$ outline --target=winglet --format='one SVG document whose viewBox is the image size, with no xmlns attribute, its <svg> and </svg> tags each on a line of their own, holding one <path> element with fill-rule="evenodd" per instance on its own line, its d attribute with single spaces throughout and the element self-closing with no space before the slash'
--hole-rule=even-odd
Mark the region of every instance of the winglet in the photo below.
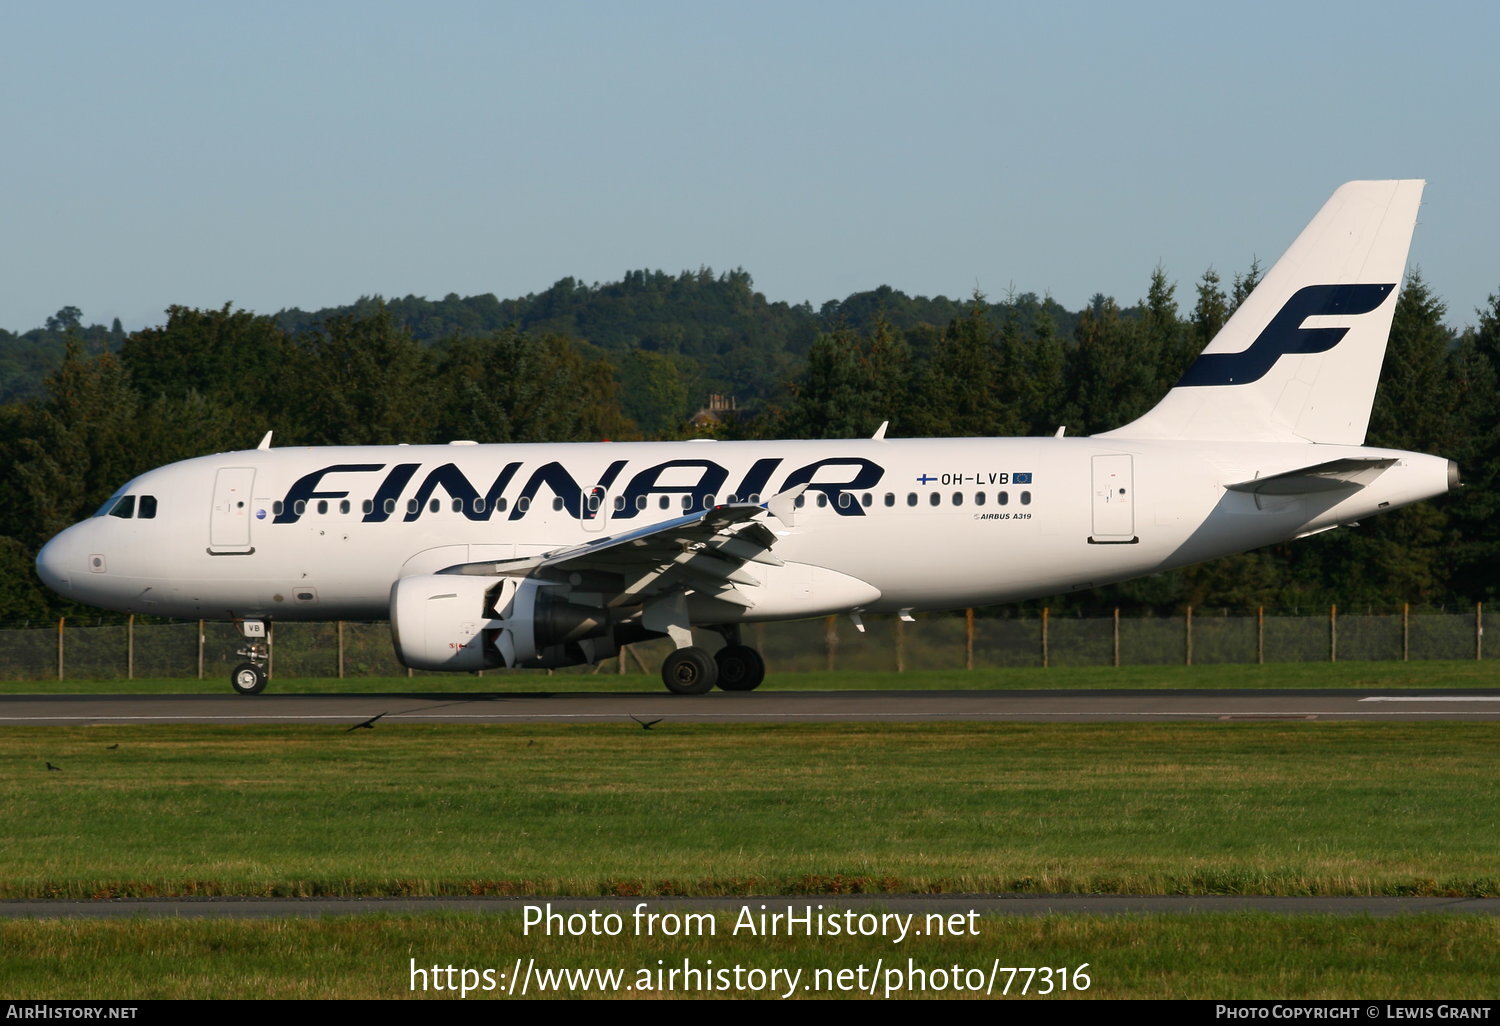
<svg viewBox="0 0 1500 1026">
<path fill-rule="evenodd" d="M 882 422 L 879 427 L 872 436 L 872 440 L 885 440 L 886 432 L 890 422 L 887 420 Z"/>
<path fill-rule="evenodd" d="M 273 430 L 268 430 L 257 446 L 257 450 L 267 450 L 271 448 L 271 443 L 273 434 Z"/>
<path fill-rule="evenodd" d="M 794 526 L 796 499 L 808 488 L 808 483 L 805 482 L 769 498 L 764 505 L 770 513 L 789 527 Z"/>
</svg>

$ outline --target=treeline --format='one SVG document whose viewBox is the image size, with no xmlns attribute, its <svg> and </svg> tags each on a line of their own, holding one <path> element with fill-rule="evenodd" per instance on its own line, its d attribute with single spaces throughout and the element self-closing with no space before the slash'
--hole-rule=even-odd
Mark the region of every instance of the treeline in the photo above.
<svg viewBox="0 0 1500 1026">
<path fill-rule="evenodd" d="M 585 287 L 569 280 L 525 299 L 370 300 L 317 314 L 171 308 L 163 325 L 134 332 L 83 326 L 77 309 L 68 307 L 36 333 L 0 336 L 0 369 L 46 367 L 39 387 L 10 380 L 0 410 L 0 455 L 9 487 L 0 497 L 0 622 L 45 618 L 72 611 L 34 579 L 33 554 L 57 530 L 85 516 L 130 476 L 177 459 L 252 446 L 269 429 L 280 444 L 554 441 L 686 437 L 689 418 L 711 390 L 736 394 L 747 414 L 712 428 L 723 437 L 861 437 L 888 420 L 890 437 L 983 436 L 1097 432 L 1126 423 L 1155 404 L 1256 283 L 1258 268 L 1226 283 L 1208 271 L 1184 312 L 1165 273 L 1158 268 L 1143 300 L 1125 309 L 1101 295 L 1076 314 L 1028 293 L 1001 301 L 926 299 L 883 288 L 814 309 L 766 302 L 744 274 L 636 272 L 617 284 Z M 1204 607 L 1292 609 L 1452 605 L 1490 598 L 1500 534 L 1493 516 L 1500 367 L 1500 297 L 1460 336 L 1444 325 L 1444 306 L 1417 275 L 1401 295 L 1369 443 L 1439 453 L 1458 460 L 1470 485 L 1461 494 L 1374 519 L 1362 527 L 1047 603 L 1059 611 L 1122 607 L 1132 611 Z"/>
</svg>

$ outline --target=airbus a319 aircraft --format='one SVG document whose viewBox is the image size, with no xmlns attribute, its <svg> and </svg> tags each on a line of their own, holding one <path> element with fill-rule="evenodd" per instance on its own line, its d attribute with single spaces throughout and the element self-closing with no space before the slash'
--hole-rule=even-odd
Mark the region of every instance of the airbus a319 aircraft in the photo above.
<svg viewBox="0 0 1500 1026">
<path fill-rule="evenodd" d="M 846 613 L 910 613 L 1008 602 L 1115 582 L 1322 531 L 1441 494 L 1458 485 L 1457 465 L 1441 457 L 1362 446 L 1424 182 L 1371 180 L 1341 186 L 1158 406 L 1131 424 L 1090 437 L 899 439 L 876 436 L 857 440 L 395 446 L 271 448 L 269 434 L 257 449 L 187 460 L 141 474 L 108 499 L 94 517 L 60 532 L 36 558 L 41 579 L 64 596 L 111 609 L 172 617 L 233 620 L 247 640 L 231 684 L 251 695 L 266 687 L 266 630 L 277 620 L 389 619 L 396 656 L 408 667 L 433 670 L 566 666 L 598 661 L 639 640 L 668 636 L 677 647 L 662 665 L 665 686 L 679 694 L 755 689 L 765 677 L 764 661 L 740 636 L 744 624 Z M 694 627 L 723 636 L 716 654 L 694 644 Z"/>
</svg>

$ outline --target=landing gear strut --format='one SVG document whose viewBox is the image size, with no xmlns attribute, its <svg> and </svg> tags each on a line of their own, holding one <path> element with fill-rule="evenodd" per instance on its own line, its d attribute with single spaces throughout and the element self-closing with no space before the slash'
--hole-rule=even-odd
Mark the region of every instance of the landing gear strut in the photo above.
<svg viewBox="0 0 1500 1026">
<path fill-rule="evenodd" d="M 235 653 L 248 660 L 237 665 L 230 676 L 230 683 L 234 690 L 240 695 L 253 695 L 261 693 L 267 685 L 270 650 L 269 645 L 269 627 L 264 621 L 246 620 L 237 624 L 246 644 Z"/>
</svg>

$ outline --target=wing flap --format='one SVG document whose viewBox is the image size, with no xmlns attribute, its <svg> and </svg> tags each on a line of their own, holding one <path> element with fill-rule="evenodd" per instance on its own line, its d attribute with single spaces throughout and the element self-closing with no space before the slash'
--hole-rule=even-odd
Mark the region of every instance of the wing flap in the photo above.
<svg viewBox="0 0 1500 1026">
<path fill-rule="evenodd" d="M 727 504 L 531 558 L 463 564 L 447 568 L 442 573 L 510 577 L 535 577 L 584 588 L 613 609 L 642 602 L 653 596 L 674 591 L 690 591 L 745 608 L 754 608 L 755 600 L 739 589 L 759 587 L 760 581 L 744 568 L 750 561 L 779 568 L 784 563 L 769 551 L 779 536 L 758 519 L 784 505 L 777 496 L 765 504 L 743 503 Z M 597 586 L 602 574 L 614 583 L 602 589 Z"/>
</svg>

